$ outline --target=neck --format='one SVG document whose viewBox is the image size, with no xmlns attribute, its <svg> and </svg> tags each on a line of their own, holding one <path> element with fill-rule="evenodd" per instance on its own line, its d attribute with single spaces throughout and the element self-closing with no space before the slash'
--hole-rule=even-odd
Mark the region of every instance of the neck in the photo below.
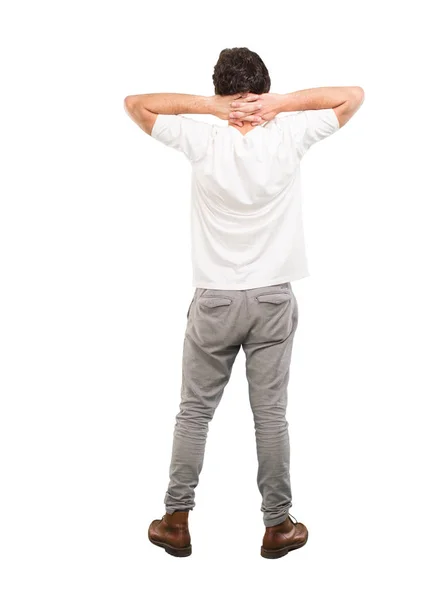
<svg viewBox="0 0 433 600">
<path fill-rule="evenodd" d="M 230 126 L 236 129 L 242 133 L 243 134 L 244 134 L 256 128 L 257 126 L 254 127 L 254 126 L 247 122 L 242 126 L 240 126 L 233 123 L 229 123 L 229 127 Z"/>
</svg>

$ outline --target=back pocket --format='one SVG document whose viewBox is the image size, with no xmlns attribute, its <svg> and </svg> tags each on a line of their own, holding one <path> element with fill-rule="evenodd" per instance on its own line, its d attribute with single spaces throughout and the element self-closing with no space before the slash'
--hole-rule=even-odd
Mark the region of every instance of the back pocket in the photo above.
<svg viewBox="0 0 433 600">
<path fill-rule="evenodd" d="M 267 293 L 256 296 L 257 301 L 262 303 L 281 304 L 289 301 L 291 297 L 289 293 L 283 292 L 275 292 L 271 293 Z"/>
<path fill-rule="evenodd" d="M 226 297 L 208 296 L 202 296 L 199 300 L 200 305 L 205 306 L 211 308 L 230 305 L 233 301 L 231 299 Z"/>
</svg>

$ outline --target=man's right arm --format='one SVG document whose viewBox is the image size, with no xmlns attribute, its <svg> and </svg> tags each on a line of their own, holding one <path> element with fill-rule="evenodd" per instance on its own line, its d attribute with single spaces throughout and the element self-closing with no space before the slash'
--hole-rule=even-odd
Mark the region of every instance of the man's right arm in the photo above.
<svg viewBox="0 0 433 600">
<path fill-rule="evenodd" d="M 290 93 L 281 96 L 280 112 L 302 111 L 309 110 L 333 108 L 339 121 L 340 128 L 347 123 L 362 105 L 364 98 L 364 90 L 358 86 L 346 86 L 344 87 L 323 87 L 307 89 Z"/>
<path fill-rule="evenodd" d="M 338 87 L 321 87 L 302 90 L 285 94 L 275 94 L 271 93 L 261 94 L 255 102 L 250 103 L 240 100 L 234 101 L 231 105 L 233 111 L 228 118 L 243 119 L 242 106 L 248 105 L 261 104 L 262 108 L 256 111 L 255 115 L 261 116 L 264 121 L 270 121 L 281 112 L 293 112 L 322 109 L 333 109 L 337 117 L 340 127 L 346 124 L 359 108 L 364 101 L 364 90 L 358 86 L 350 86 Z"/>
</svg>

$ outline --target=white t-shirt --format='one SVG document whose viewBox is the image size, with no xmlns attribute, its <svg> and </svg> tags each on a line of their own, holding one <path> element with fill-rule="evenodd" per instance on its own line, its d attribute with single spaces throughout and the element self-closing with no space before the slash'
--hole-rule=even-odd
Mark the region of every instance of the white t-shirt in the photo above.
<svg viewBox="0 0 433 600">
<path fill-rule="evenodd" d="M 157 115 L 151 134 L 153 138 L 183 153 L 192 164 L 191 201 L 191 254 L 193 270 L 192 286 L 201 288 L 242 290 L 297 280 L 309 275 L 305 248 L 301 201 L 300 162 L 307 150 L 316 142 L 330 135 L 340 128 L 335 111 L 331 108 L 281 114 L 261 126 L 257 126 L 244 135 L 231 125 L 210 124 L 182 115 Z"/>
</svg>

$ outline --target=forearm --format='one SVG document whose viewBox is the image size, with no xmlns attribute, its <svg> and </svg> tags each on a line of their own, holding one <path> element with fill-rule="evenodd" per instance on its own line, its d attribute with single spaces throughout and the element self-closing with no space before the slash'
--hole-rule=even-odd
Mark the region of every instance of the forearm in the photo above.
<svg viewBox="0 0 433 600">
<path fill-rule="evenodd" d="M 300 111 L 331 108 L 335 108 L 346 102 L 358 88 L 354 86 L 335 87 L 321 87 L 308 89 L 297 91 L 282 95 L 280 112 Z"/>
<path fill-rule="evenodd" d="M 155 93 L 151 94 L 145 94 L 130 96 L 128 98 L 129 102 L 142 107 L 153 113 L 160 114 L 212 114 L 211 98 L 206 96 L 172 93 Z"/>
</svg>

